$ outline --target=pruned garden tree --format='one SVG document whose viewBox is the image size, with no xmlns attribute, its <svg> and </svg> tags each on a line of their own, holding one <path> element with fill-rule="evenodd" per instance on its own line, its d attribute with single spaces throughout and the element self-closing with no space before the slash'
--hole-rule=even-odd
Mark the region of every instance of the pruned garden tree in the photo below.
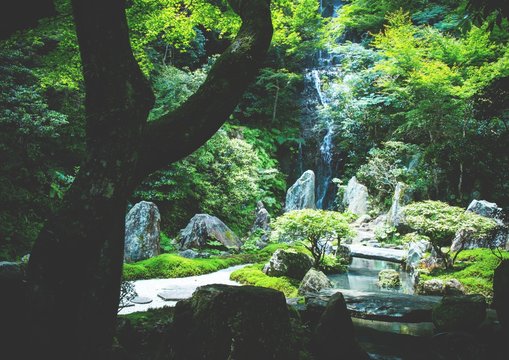
<svg viewBox="0 0 509 360">
<path fill-rule="evenodd" d="M 133 55 L 129 40 L 129 31 L 125 14 L 125 0 L 71 0 L 82 62 L 86 94 L 86 154 L 75 180 L 65 196 L 60 209 L 48 219 L 37 239 L 29 261 L 28 280 L 30 347 L 40 358 L 57 359 L 102 359 L 107 357 L 113 336 L 119 298 L 123 256 L 124 222 L 127 200 L 138 184 L 151 173 L 190 154 L 208 140 L 220 127 L 234 109 L 245 89 L 255 76 L 266 54 L 272 35 L 270 0 L 228 0 L 229 4 L 242 20 L 242 26 L 232 44 L 217 61 L 200 89 L 176 110 L 155 121 L 147 122 L 147 117 L 154 101 L 154 96 Z"/>
</svg>

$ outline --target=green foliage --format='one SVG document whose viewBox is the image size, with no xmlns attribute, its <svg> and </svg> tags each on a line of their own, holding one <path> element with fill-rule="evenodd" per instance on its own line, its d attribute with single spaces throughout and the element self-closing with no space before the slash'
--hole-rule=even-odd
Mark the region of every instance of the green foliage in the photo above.
<svg viewBox="0 0 509 360">
<path fill-rule="evenodd" d="M 172 239 L 169 237 L 163 232 L 161 232 L 160 235 L 160 247 L 163 253 L 167 253 L 174 252 L 176 249 L 174 245 L 172 243 Z"/>
<path fill-rule="evenodd" d="M 153 201 L 157 203 L 162 213 L 162 227 L 170 234 L 174 234 L 185 225 L 195 213 L 207 213 L 218 217 L 226 223 L 238 234 L 245 233 L 254 219 L 254 211 L 257 200 L 265 201 L 267 192 L 261 193 L 262 182 L 267 178 L 261 176 L 262 171 L 257 167 L 259 160 L 251 145 L 239 138 L 229 137 L 225 131 L 220 131 L 201 148 L 187 158 L 172 165 L 167 169 L 159 171 L 148 178 L 135 193 L 135 199 Z M 278 172 L 276 169 L 271 169 L 276 177 Z"/>
<path fill-rule="evenodd" d="M 422 235 L 428 236 L 433 244 L 440 246 L 449 246 L 456 232 L 460 230 L 466 230 L 471 231 L 474 238 L 481 238 L 487 236 L 496 226 L 495 221 L 481 216 L 458 207 L 452 206 L 440 201 L 425 201 L 410 204 L 404 207 L 405 224 L 413 230 Z"/>
<path fill-rule="evenodd" d="M 325 255 L 322 259 L 320 266 L 320 269 L 326 274 L 335 274 L 342 273 L 346 272 L 348 268 L 348 264 L 344 264 L 344 260 L 332 255 Z"/>
<path fill-rule="evenodd" d="M 419 157 L 419 148 L 414 145 L 396 141 L 383 142 L 381 148 L 374 148 L 369 151 L 368 162 L 360 167 L 357 173 L 357 176 L 360 182 L 368 187 L 369 193 L 385 208 L 389 206 L 397 184 L 398 182 L 402 182 L 408 185 L 413 190 L 418 186 L 418 182 L 422 182 L 425 175 L 420 174 L 417 166 Z M 382 204 L 385 199 L 386 203 Z"/>
<path fill-rule="evenodd" d="M 308 209 L 289 211 L 276 219 L 272 224 L 273 231 L 271 236 L 274 241 L 284 241 L 301 242 L 311 253 L 314 259 L 314 267 L 322 267 L 327 243 L 337 240 L 338 244 L 344 239 L 352 235 L 349 225 L 347 216 L 340 212 Z"/>
<path fill-rule="evenodd" d="M 458 256 L 453 268 L 449 270 L 442 270 L 438 269 L 432 270 L 430 274 L 422 273 L 421 278 L 423 281 L 435 278 L 446 280 L 449 279 L 457 279 L 463 284 L 468 294 L 482 294 L 491 302 L 493 295 L 493 277 L 494 271 L 500 262 L 499 255 L 488 249 L 475 249 L 471 250 L 463 250 Z M 503 259 L 509 259 L 509 252 L 503 251 L 501 254 Z"/>
<path fill-rule="evenodd" d="M 299 281 L 288 277 L 272 277 L 267 275 L 262 271 L 264 264 L 255 264 L 235 271 L 230 275 L 230 279 L 244 284 L 275 289 L 284 293 L 286 297 L 297 297 Z"/>
<path fill-rule="evenodd" d="M 399 232 L 398 231 L 394 226 L 384 225 L 383 226 L 377 227 L 375 230 L 375 239 L 378 241 L 382 243 L 391 244 L 400 244 L 402 243 Z"/>
</svg>

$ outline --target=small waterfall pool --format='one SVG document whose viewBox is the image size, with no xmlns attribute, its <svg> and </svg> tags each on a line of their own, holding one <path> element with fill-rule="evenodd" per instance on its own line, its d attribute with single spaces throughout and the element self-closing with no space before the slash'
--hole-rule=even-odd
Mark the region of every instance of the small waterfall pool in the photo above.
<svg viewBox="0 0 509 360">
<path fill-rule="evenodd" d="M 409 294 L 413 294 L 414 293 L 412 280 L 410 274 L 403 270 L 401 264 L 392 262 L 379 260 L 359 258 L 354 257 L 352 262 L 347 272 L 342 274 L 335 274 L 327 276 L 332 282 L 334 288 L 343 289 L 348 289 L 369 292 L 373 292 L 388 291 Z M 382 289 L 377 285 L 378 277 L 378 272 L 384 269 L 392 269 L 396 270 L 400 273 L 401 281 L 401 287 L 397 289 Z"/>
</svg>

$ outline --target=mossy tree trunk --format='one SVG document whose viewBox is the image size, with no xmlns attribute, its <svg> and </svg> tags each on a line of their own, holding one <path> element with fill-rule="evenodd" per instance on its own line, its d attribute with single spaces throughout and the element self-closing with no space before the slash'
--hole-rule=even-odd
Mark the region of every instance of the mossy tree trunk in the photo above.
<svg viewBox="0 0 509 360">
<path fill-rule="evenodd" d="M 124 221 L 127 199 L 138 184 L 150 173 L 193 152 L 214 134 L 233 110 L 243 92 L 258 70 L 269 46 L 272 33 L 269 5 L 270 0 L 231 0 L 230 5 L 241 16 L 243 24 L 234 42 L 218 60 L 202 87 L 177 110 L 161 119 L 147 124 L 147 116 L 153 104 L 153 93 L 134 59 L 129 41 L 124 0 L 72 0 L 73 10 L 82 61 L 86 92 L 86 129 L 87 153 L 76 179 L 64 199 L 60 210 L 47 221 L 36 242 L 31 254 L 28 271 L 30 349 L 40 358 L 67 359 L 102 359 L 106 357 L 111 344 L 118 305 L 124 241 Z"/>
</svg>

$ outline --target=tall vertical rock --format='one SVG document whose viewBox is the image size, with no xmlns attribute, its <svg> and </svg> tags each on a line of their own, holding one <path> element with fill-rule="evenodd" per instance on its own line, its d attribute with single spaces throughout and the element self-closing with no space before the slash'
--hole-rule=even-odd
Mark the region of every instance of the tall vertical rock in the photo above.
<svg viewBox="0 0 509 360">
<path fill-rule="evenodd" d="M 387 223 L 392 226 L 396 227 L 403 222 L 404 215 L 402 210 L 404 206 L 410 202 L 410 196 L 407 185 L 399 181 L 396 186 L 395 191 L 393 197 L 392 204 L 387 217 Z"/>
<path fill-rule="evenodd" d="M 128 213 L 126 219 L 124 258 L 124 262 L 134 262 L 157 256 L 160 248 L 160 214 L 158 208 L 153 202 L 141 201 L 134 206 Z"/>
<path fill-rule="evenodd" d="M 315 200 L 315 173 L 311 170 L 306 170 L 301 176 L 287 191 L 285 207 L 286 212 L 294 210 L 298 210 L 307 208 L 316 209 Z"/>
<path fill-rule="evenodd" d="M 360 216 L 368 213 L 368 192 L 367 187 L 357 181 L 356 177 L 354 175 L 349 181 L 346 188 L 343 199 L 343 204 L 346 209 L 355 214 Z"/>
<path fill-rule="evenodd" d="M 255 233 L 257 231 L 261 233 L 259 242 L 258 246 L 262 247 L 267 244 L 270 234 L 270 215 L 264 206 L 263 201 L 258 201 L 256 209 L 256 217 L 252 227 L 250 231 L 250 235 Z"/>
</svg>

